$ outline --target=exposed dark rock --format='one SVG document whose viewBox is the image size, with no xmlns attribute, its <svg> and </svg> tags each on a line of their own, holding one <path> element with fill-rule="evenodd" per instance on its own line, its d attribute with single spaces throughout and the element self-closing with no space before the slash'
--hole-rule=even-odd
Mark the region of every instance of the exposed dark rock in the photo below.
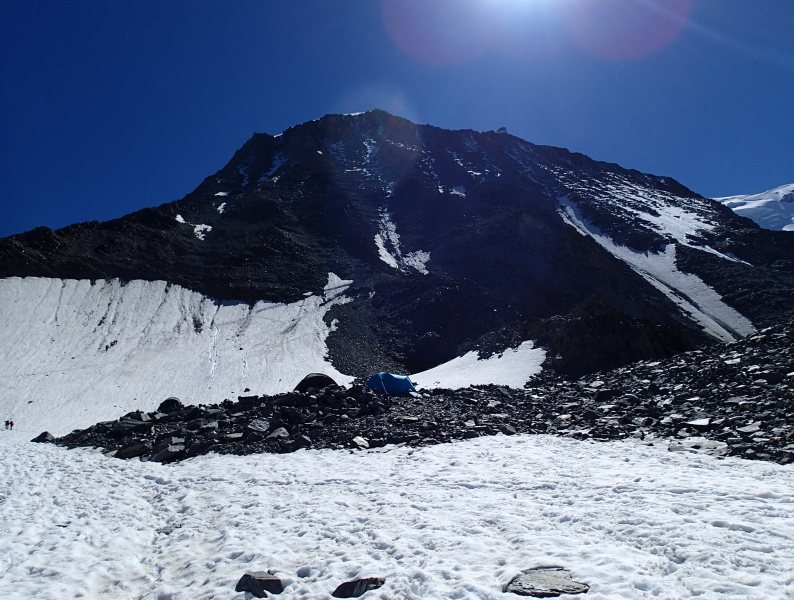
<svg viewBox="0 0 794 600">
<path fill-rule="evenodd" d="M 254 596 L 258 598 L 263 598 L 267 597 L 267 593 L 274 594 L 278 594 L 282 593 L 284 589 L 283 584 L 280 579 L 270 572 L 262 571 L 253 571 L 255 572 L 245 573 L 237 583 L 235 589 L 236 592 L 249 592 Z"/>
<path fill-rule="evenodd" d="M 40 434 L 36 437 L 31 440 L 31 442 L 41 443 L 52 442 L 57 438 L 50 433 L 46 431 Z"/>
<path fill-rule="evenodd" d="M 172 462 L 184 456 L 185 452 L 185 446 L 180 444 L 181 445 L 168 445 L 153 454 L 150 461 L 163 463 Z"/>
<path fill-rule="evenodd" d="M 557 597 L 563 594 L 577 594 L 586 593 L 589 589 L 588 585 L 573 581 L 568 570 L 558 567 L 542 567 L 525 571 L 511 580 L 505 587 L 503 591 L 507 593 L 513 593 L 518 595 L 542 598 Z"/>
<path fill-rule="evenodd" d="M 174 397 L 169 397 L 158 406 L 158 412 L 168 414 L 180 411 L 184 408 L 183 404 L 181 402 L 178 398 Z"/>
<path fill-rule="evenodd" d="M 142 456 L 152 451 L 152 444 L 148 441 L 142 441 L 140 442 L 134 442 L 124 446 L 116 452 L 114 456 L 121 459 L 128 459 Z"/>
<path fill-rule="evenodd" d="M 358 597 L 371 590 L 380 588 L 385 583 L 385 579 L 376 577 L 368 578 L 358 579 L 342 583 L 332 592 L 332 596 L 336 598 L 351 598 Z"/>
</svg>

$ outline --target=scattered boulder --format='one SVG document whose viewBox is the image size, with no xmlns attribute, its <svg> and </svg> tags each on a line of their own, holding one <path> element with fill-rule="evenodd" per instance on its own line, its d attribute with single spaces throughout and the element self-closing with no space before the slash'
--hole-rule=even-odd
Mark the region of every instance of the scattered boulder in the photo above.
<svg viewBox="0 0 794 600">
<path fill-rule="evenodd" d="M 263 418 L 258 418 L 253 420 L 245 426 L 244 430 L 244 434 L 248 436 L 252 433 L 257 433 L 263 436 L 259 439 L 264 439 L 268 432 L 270 428 L 270 420 Z"/>
<path fill-rule="evenodd" d="M 512 593 L 523 596 L 542 598 L 558 597 L 563 594 L 577 594 L 586 593 L 589 589 L 588 585 L 573 581 L 569 571 L 560 567 L 542 567 L 525 571 L 512 579 L 502 590 L 506 593 Z"/>
<path fill-rule="evenodd" d="M 126 445 L 119 449 L 114 456 L 121 459 L 128 459 L 142 456 L 151 451 L 152 447 L 151 443 L 147 441 L 142 442 L 134 442 Z"/>
<path fill-rule="evenodd" d="M 373 577 L 369 578 L 358 579 L 342 583 L 333 591 L 331 595 L 336 598 L 351 598 L 358 597 L 371 590 L 380 588 L 385 582 L 384 578 Z"/>
<path fill-rule="evenodd" d="M 36 437 L 31 440 L 31 442 L 40 443 L 47 443 L 55 441 L 57 439 L 52 434 L 46 431 L 40 434 Z"/>
<path fill-rule="evenodd" d="M 184 445 L 178 444 L 180 445 L 168 445 L 151 456 L 151 461 L 155 462 L 166 463 L 176 461 L 183 456 L 185 449 Z"/>
<path fill-rule="evenodd" d="M 357 436 L 352 439 L 351 444 L 353 446 L 360 449 L 369 449 L 369 442 L 364 438 L 360 436 Z"/>
<path fill-rule="evenodd" d="M 184 407 L 180 400 L 176 397 L 169 397 L 160 404 L 157 410 L 157 412 L 168 414 L 177 412 L 182 411 Z"/>
<path fill-rule="evenodd" d="M 268 435 L 267 439 L 285 439 L 289 437 L 289 432 L 283 427 L 279 427 Z"/>
<path fill-rule="evenodd" d="M 267 593 L 276 594 L 281 594 L 284 589 L 283 582 L 270 571 L 255 571 L 250 573 L 245 573 L 237 583 L 235 589 L 236 592 L 249 592 L 254 596 L 258 598 L 265 598 Z"/>
</svg>

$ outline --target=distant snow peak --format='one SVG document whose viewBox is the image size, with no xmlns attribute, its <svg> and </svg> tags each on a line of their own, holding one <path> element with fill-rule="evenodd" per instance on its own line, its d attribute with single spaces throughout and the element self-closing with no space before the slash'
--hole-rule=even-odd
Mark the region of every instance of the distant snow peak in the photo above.
<svg viewBox="0 0 794 600">
<path fill-rule="evenodd" d="M 419 250 L 403 255 L 400 248 L 400 237 L 396 230 L 396 225 L 391 221 L 390 214 L 382 208 L 379 212 L 379 231 L 374 238 L 380 259 L 392 268 L 398 269 L 406 267 L 412 268 L 425 275 L 429 273 L 425 264 L 430 261 L 430 253 Z"/>
<path fill-rule="evenodd" d="M 679 271 L 676 265 L 676 244 L 666 245 L 660 253 L 636 251 L 625 246 L 617 245 L 613 240 L 583 218 L 575 206 L 566 196 L 558 199 L 560 205 L 558 211 L 564 221 L 583 235 L 589 236 L 614 256 L 627 264 L 647 281 L 664 294 L 708 333 L 715 338 L 725 342 L 730 342 L 755 332 L 755 328 L 749 320 L 724 302 L 718 293 L 695 275 Z"/>
<path fill-rule="evenodd" d="M 218 192 L 214 195 L 217 197 L 224 197 L 228 195 L 228 192 L 222 191 L 220 192 Z"/>
<path fill-rule="evenodd" d="M 459 195 L 457 196 L 465 197 L 466 195 L 466 188 L 463 186 L 455 186 L 450 193 L 454 195 Z"/>
<path fill-rule="evenodd" d="M 739 215 L 750 219 L 763 228 L 773 230 L 794 231 L 794 184 L 789 184 L 757 194 L 734 196 L 714 199 L 731 209 Z"/>
<path fill-rule="evenodd" d="M 177 214 L 175 218 L 176 221 L 182 224 L 184 224 L 186 223 L 185 219 L 180 215 L 182 214 Z"/>
<path fill-rule="evenodd" d="M 194 233 L 198 239 L 203 241 L 205 238 L 205 234 L 212 230 L 212 226 L 204 224 L 199 224 L 194 226 Z"/>
<path fill-rule="evenodd" d="M 224 202 L 218 206 L 216 210 L 221 214 L 225 211 L 225 208 L 227 203 L 225 202 Z"/>
</svg>

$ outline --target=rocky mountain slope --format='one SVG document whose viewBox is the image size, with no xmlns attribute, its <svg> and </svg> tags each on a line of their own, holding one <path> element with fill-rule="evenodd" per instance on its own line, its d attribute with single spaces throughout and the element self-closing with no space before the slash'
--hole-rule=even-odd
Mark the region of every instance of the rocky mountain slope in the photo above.
<svg viewBox="0 0 794 600">
<path fill-rule="evenodd" d="M 532 338 L 548 348 L 548 366 L 566 375 L 578 375 L 643 359 L 661 359 L 717 341 L 732 341 L 777 322 L 794 308 L 794 241 L 787 232 L 766 231 L 717 202 L 702 197 L 669 178 L 643 174 L 557 148 L 535 145 L 503 132 L 450 131 L 413 123 L 378 110 L 356 115 L 331 115 L 289 129 L 278 136 L 255 134 L 224 167 L 181 200 L 103 223 L 80 223 L 57 231 L 41 228 L 0 240 L 0 276 L 74 279 L 164 280 L 221 301 L 294 303 L 310 293 L 321 297 L 330 271 L 349 282 L 348 301 L 331 307 L 324 318 L 331 329 L 327 344 L 331 363 L 343 374 L 362 377 L 378 370 L 420 372 L 477 348 L 484 357 Z"/>
</svg>

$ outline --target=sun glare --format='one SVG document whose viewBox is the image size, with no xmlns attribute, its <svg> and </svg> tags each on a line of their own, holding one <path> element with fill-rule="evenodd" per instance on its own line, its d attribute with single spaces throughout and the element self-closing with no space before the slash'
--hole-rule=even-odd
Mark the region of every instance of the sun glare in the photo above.
<svg viewBox="0 0 794 600">
<path fill-rule="evenodd" d="M 567 39 L 595 56 L 615 60 L 643 58 L 662 49 L 678 36 L 686 24 L 692 9 L 693 0 L 382 0 L 382 13 L 385 26 L 396 46 L 406 54 L 426 64 L 447 65 L 465 62 L 481 56 L 491 49 L 530 57 L 549 56 L 548 48 L 559 48 Z"/>
</svg>

